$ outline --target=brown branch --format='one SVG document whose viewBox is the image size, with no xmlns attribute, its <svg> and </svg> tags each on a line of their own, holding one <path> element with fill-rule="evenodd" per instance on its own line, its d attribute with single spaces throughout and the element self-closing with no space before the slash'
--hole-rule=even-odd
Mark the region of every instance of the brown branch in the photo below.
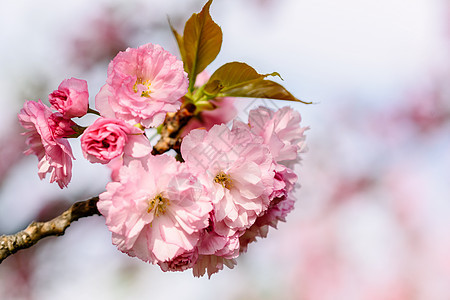
<svg viewBox="0 0 450 300">
<path fill-rule="evenodd" d="M 183 128 L 193 116 L 196 109 L 195 105 L 191 103 L 186 103 L 175 113 L 167 113 L 161 132 L 161 136 L 159 140 L 153 148 L 152 154 L 154 155 L 161 154 L 168 151 L 168 150 L 173 149 L 178 152 L 180 148 L 182 138 L 181 137 L 182 130 Z"/>
<path fill-rule="evenodd" d="M 13 235 L 2 235 L 0 238 L 0 263 L 6 258 L 20 250 L 28 248 L 36 244 L 39 240 L 48 236 L 58 236 L 63 235 L 67 227 L 69 227 L 71 223 L 81 218 L 100 214 L 97 208 L 98 196 L 86 200 L 74 203 L 70 208 L 57 217 L 47 222 L 33 222 L 25 229 Z"/>
</svg>

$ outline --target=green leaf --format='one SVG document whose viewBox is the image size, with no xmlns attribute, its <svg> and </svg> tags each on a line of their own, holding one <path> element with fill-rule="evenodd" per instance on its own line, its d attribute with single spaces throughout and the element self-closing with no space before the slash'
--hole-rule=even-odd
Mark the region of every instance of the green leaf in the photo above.
<svg viewBox="0 0 450 300">
<path fill-rule="evenodd" d="M 181 37 L 177 34 L 174 33 L 178 43 L 182 43 L 184 47 L 180 47 L 180 52 L 184 52 L 184 56 L 183 58 L 185 70 L 188 74 L 190 82 L 189 89 L 192 93 L 193 90 L 197 74 L 204 70 L 217 56 L 220 51 L 222 43 L 222 33 L 221 29 L 212 19 L 209 10 L 213 0 L 209 0 L 204 6 L 201 12 L 197 14 L 195 12 L 186 23 L 183 37 Z"/>
<path fill-rule="evenodd" d="M 239 62 L 232 62 L 224 65 L 217 70 L 213 74 L 205 86 L 204 91 L 207 95 L 211 96 L 226 97 L 224 96 L 239 97 L 264 98 L 279 100 L 284 100 L 295 101 L 310 104 L 309 102 L 305 102 L 296 98 L 281 85 L 273 81 L 264 79 L 269 76 L 275 76 L 282 77 L 276 72 L 268 74 L 260 74 L 247 64 Z"/>
</svg>

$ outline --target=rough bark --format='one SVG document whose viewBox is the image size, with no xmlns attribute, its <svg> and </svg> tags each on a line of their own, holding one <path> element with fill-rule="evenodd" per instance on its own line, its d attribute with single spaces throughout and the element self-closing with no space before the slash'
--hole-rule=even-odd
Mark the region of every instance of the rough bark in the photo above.
<svg viewBox="0 0 450 300">
<path fill-rule="evenodd" d="M 65 233 L 66 228 L 70 226 L 72 222 L 76 221 L 81 218 L 100 214 L 97 208 L 98 196 L 86 200 L 74 203 L 71 207 L 60 215 L 49 221 L 45 222 L 33 222 L 25 229 L 15 234 L 9 235 L 2 235 L 0 238 L 0 263 L 6 258 L 20 250 L 28 248 L 32 246 L 42 239 L 48 236 L 59 236 Z"/>
</svg>

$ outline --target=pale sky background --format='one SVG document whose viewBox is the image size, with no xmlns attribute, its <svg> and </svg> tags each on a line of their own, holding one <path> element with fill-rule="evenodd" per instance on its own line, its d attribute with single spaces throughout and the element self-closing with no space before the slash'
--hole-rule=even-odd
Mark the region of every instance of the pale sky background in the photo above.
<svg viewBox="0 0 450 300">
<path fill-rule="evenodd" d="M 266 8 L 259 7 L 256 0 L 214 0 L 211 11 L 213 18 L 223 29 L 224 39 L 221 52 L 208 70 L 213 71 L 228 61 L 244 61 L 261 73 L 279 72 L 284 80 L 283 85 L 299 98 L 317 103 L 309 106 L 289 103 L 302 114 L 304 126 L 311 126 L 308 138 L 312 152 L 318 140 L 327 136 L 330 114 L 342 105 L 352 103 L 354 111 L 388 107 L 400 98 L 412 87 L 427 87 L 436 72 L 445 71 L 444 62 L 449 63 L 444 35 L 444 2 L 436 0 L 316 0 L 283 0 L 269 1 Z M 265 292 L 267 299 L 288 299 L 287 282 L 283 279 L 294 271 L 290 268 L 292 257 L 280 255 L 289 245 L 290 237 L 282 232 L 296 232 L 288 227 L 303 214 L 298 207 L 277 230 L 271 230 L 268 238 L 251 245 L 249 252 L 238 259 L 238 266 L 233 270 L 224 270 L 210 279 L 195 279 L 190 272 L 181 273 L 164 273 L 156 266 L 147 265 L 118 252 L 110 242 L 110 235 L 101 218 L 95 217 L 76 222 L 60 240 L 50 244 L 36 245 L 44 250 L 38 254 L 39 274 L 35 279 L 35 299 L 237 299 L 243 291 L 259 300 Z M 55 89 L 64 78 L 74 77 L 87 79 L 92 99 L 106 79 L 107 64 L 86 74 L 81 71 L 66 70 L 61 53 L 66 50 L 64 35 L 77 34 L 83 29 L 82 19 L 93 13 L 103 4 L 121 2 L 104 0 L 40 1 L 3 1 L 0 13 L 0 102 L 4 108 L 0 110 L 0 118 L 5 126 L 0 127 L 0 134 L 7 132 L 22 104 L 15 100 L 18 95 L 17 89 L 25 79 L 43 74 L 52 90 L 44 91 L 43 96 Z M 72 143 L 75 155 L 73 179 L 69 189 L 63 190 L 38 179 L 35 156 L 25 159 L 13 171 L 0 191 L 0 228 L 10 231 L 27 223 L 41 204 L 34 199 L 56 196 L 70 197 L 81 192 L 93 195 L 102 190 L 108 179 L 108 172 L 97 165 L 91 165 L 84 160 L 77 144 Z M 135 24 L 145 17 L 143 11 L 150 11 L 152 17 L 164 23 L 167 17 L 176 14 L 184 16 L 185 21 L 194 12 L 198 12 L 203 4 L 198 1 L 140 1 L 126 1 L 126 6 L 136 17 L 129 21 Z M 178 54 L 168 26 L 165 30 L 147 39 L 144 32 L 136 36 L 133 47 L 149 42 L 158 43 L 168 50 Z M 308 170 L 314 170 L 306 155 L 304 159 L 305 170 L 301 169 L 302 187 L 297 195 L 301 200 L 303 188 L 310 192 L 327 184 L 308 181 Z M 372 210 L 362 224 L 370 229 L 372 219 L 384 218 Z M 389 220 L 383 226 L 373 229 L 374 234 L 390 230 Z M 438 182 L 436 196 L 442 198 L 443 182 Z M 351 158 L 364 164 L 366 156 Z M 356 255 L 369 249 L 353 249 Z M 238 107 L 245 108 L 249 103 L 241 103 Z M 357 215 L 357 208 L 347 214 Z"/>
</svg>

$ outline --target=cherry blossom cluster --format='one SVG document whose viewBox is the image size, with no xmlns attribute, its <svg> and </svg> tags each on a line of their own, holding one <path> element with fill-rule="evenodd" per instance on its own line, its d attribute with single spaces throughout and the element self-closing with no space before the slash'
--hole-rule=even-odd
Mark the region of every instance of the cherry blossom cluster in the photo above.
<svg viewBox="0 0 450 300">
<path fill-rule="evenodd" d="M 236 264 L 235 260 L 258 237 L 266 237 L 269 226 L 276 227 L 279 220 L 283 221 L 294 205 L 293 191 L 298 179 L 292 168 L 301 160 L 299 156 L 305 149 L 305 127 L 300 127 L 301 115 L 287 106 L 276 111 L 263 107 L 250 110 L 247 123 L 235 118 L 231 126 L 225 125 L 236 116 L 233 97 L 263 96 L 267 98 L 299 101 L 277 83 L 264 79 L 278 74 L 261 75 L 244 63 L 235 62 L 224 65 L 211 76 L 195 67 L 187 73 L 186 62 L 181 61 L 158 45 L 148 44 L 120 52 L 109 64 L 106 83 L 95 96 L 95 109 L 89 107 L 89 93 L 86 81 L 74 78 L 66 79 L 49 96 L 50 108 L 41 101 L 27 101 L 17 117 L 26 131 L 28 149 L 25 154 L 35 154 L 38 158 L 38 174 L 41 179 L 50 174 L 50 182 L 57 182 L 62 189 L 71 182 L 73 154 L 68 138 L 80 138 L 83 156 L 90 162 L 106 165 L 112 170 L 111 181 L 99 198 L 97 206 L 112 234 L 112 242 L 121 252 L 159 266 L 164 271 L 181 271 L 192 269 L 195 276 L 212 275 L 227 266 L 231 268 Z M 154 129 L 163 138 L 163 131 L 172 132 L 164 138 L 172 139 L 174 134 L 179 146 L 169 143 L 167 149 L 155 152 L 147 133 Z M 89 112 L 99 117 L 88 127 L 79 126 L 74 119 L 84 117 Z M 187 123 L 171 117 L 185 110 Z M 208 20 L 206 13 L 213 1 L 209 1 L 199 16 Z M 167 153 L 171 149 L 175 150 L 176 156 Z"/>
<path fill-rule="evenodd" d="M 147 157 L 144 163 L 136 160 L 121 168 L 116 181 L 109 183 L 106 192 L 100 195 L 99 210 L 106 218 L 106 223 L 113 235 L 113 242 L 122 251 L 146 261 L 157 264 L 165 271 L 180 271 L 192 268 L 195 276 L 215 273 L 225 265 L 232 267 L 235 263 L 234 259 L 258 236 L 265 237 L 269 226 L 274 226 L 292 210 L 294 202 L 291 193 L 298 178 L 286 164 L 294 163 L 304 148 L 304 128 L 299 127 L 300 115 L 287 107 L 276 112 L 263 107 L 251 111 L 248 125 L 236 120 L 230 130 L 225 124 L 215 125 L 208 131 L 200 129 L 193 130 L 183 139 L 181 152 L 185 162 L 179 162 L 167 154 Z"/>
<path fill-rule="evenodd" d="M 161 267 L 165 271 L 180 271 L 192 268 L 195 276 L 210 275 L 226 266 L 233 267 L 237 256 L 257 237 L 266 237 L 268 226 L 275 226 L 292 210 L 294 202 L 291 194 L 298 178 L 292 169 L 293 164 L 299 161 L 299 154 L 304 150 L 305 128 L 300 127 L 300 114 L 288 107 L 275 111 L 262 107 L 250 111 L 247 123 L 235 120 L 231 128 L 224 124 L 236 112 L 208 118 L 208 113 L 188 124 L 181 145 L 179 160 L 169 154 L 151 155 L 152 146 L 144 131 L 148 128 L 161 126 L 167 113 L 176 112 L 183 104 L 183 97 L 187 92 L 188 80 L 181 61 L 157 45 L 148 44 L 135 49 L 130 48 L 118 54 L 109 65 L 107 81 L 95 98 L 95 106 L 98 111 L 89 108 L 89 95 L 86 81 L 72 78 L 63 81 L 59 87 L 49 95 L 50 108 L 42 102 L 27 101 L 18 116 L 21 124 L 26 130 L 28 149 L 25 154 L 36 154 L 39 160 L 38 173 L 41 179 L 50 172 L 52 182 L 56 181 L 62 189 L 71 181 L 73 153 L 67 138 L 80 137 L 84 157 L 92 163 L 108 164 L 113 171 L 112 180 L 100 196 L 98 207 L 112 233 L 112 241 L 121 251 Z M 72 120 L 83 116 L 89 112 L 98 113 L 100 117 L 87 127 L 79 126 Z M 218 103 L 233 103 L 228 99 L 214 99 Z"/>
<path fill-rule="evenodd" d="M 250 112 L 248 123 L 235 120 L 231 129 L 223 123 L 230 119 L 204 117 L 203 122 L 190 122 L 181 145 L 182 163 L 168 154 L 152 155 L 150 142 L 145 133 L 145 128 L 161 126 L 167 113 L 177 111 L 182 104 L 182 96 L 187 93 L 188 80 L 181 61 L 157 45 L 149 44 L 120 52 L 109 65 L 107 81 L 95 98 L 95 105 L 100 117 L 88 127 L 80 127 L 72 119 L 94 111 L 88 107 L 88 91 L 86 81 L 73 78 L 65 80 L 49 96 L 50 108 L 41 102 L 27 101 L 19 115 L 19 121 L 26 130 L 28 149 L 27 154 L 34 153 L 39 158 L 38 173 L 42 180 L 48 172 L 61 188 L 70 183 L 73 154 L 67 138 L 80 136 L 84 157 L 92 163 L 109 164 L 113 171 L 112 181 L 107 186 L 98 203 L 98 209 L 104 215 L 114 243 L 122 252 L 160 266 L 163 271 L 179 271 L 192 268 L 196 276 L 215 273 L 226 265 L 233 268 L 235 258 L 257 237 L 265 237 L 269 225 L 274 226 L 292 210 L 294 200 L 290 195 L 298 178 L 289 166 L 299 160 L 299 153 L 304 150 L 304 128 L 300 127 L 300 114 L 287 107 L 275 111 L 261 107 Z M 206 126 L 211 129 L 194 129 Z"/>
</svg>

